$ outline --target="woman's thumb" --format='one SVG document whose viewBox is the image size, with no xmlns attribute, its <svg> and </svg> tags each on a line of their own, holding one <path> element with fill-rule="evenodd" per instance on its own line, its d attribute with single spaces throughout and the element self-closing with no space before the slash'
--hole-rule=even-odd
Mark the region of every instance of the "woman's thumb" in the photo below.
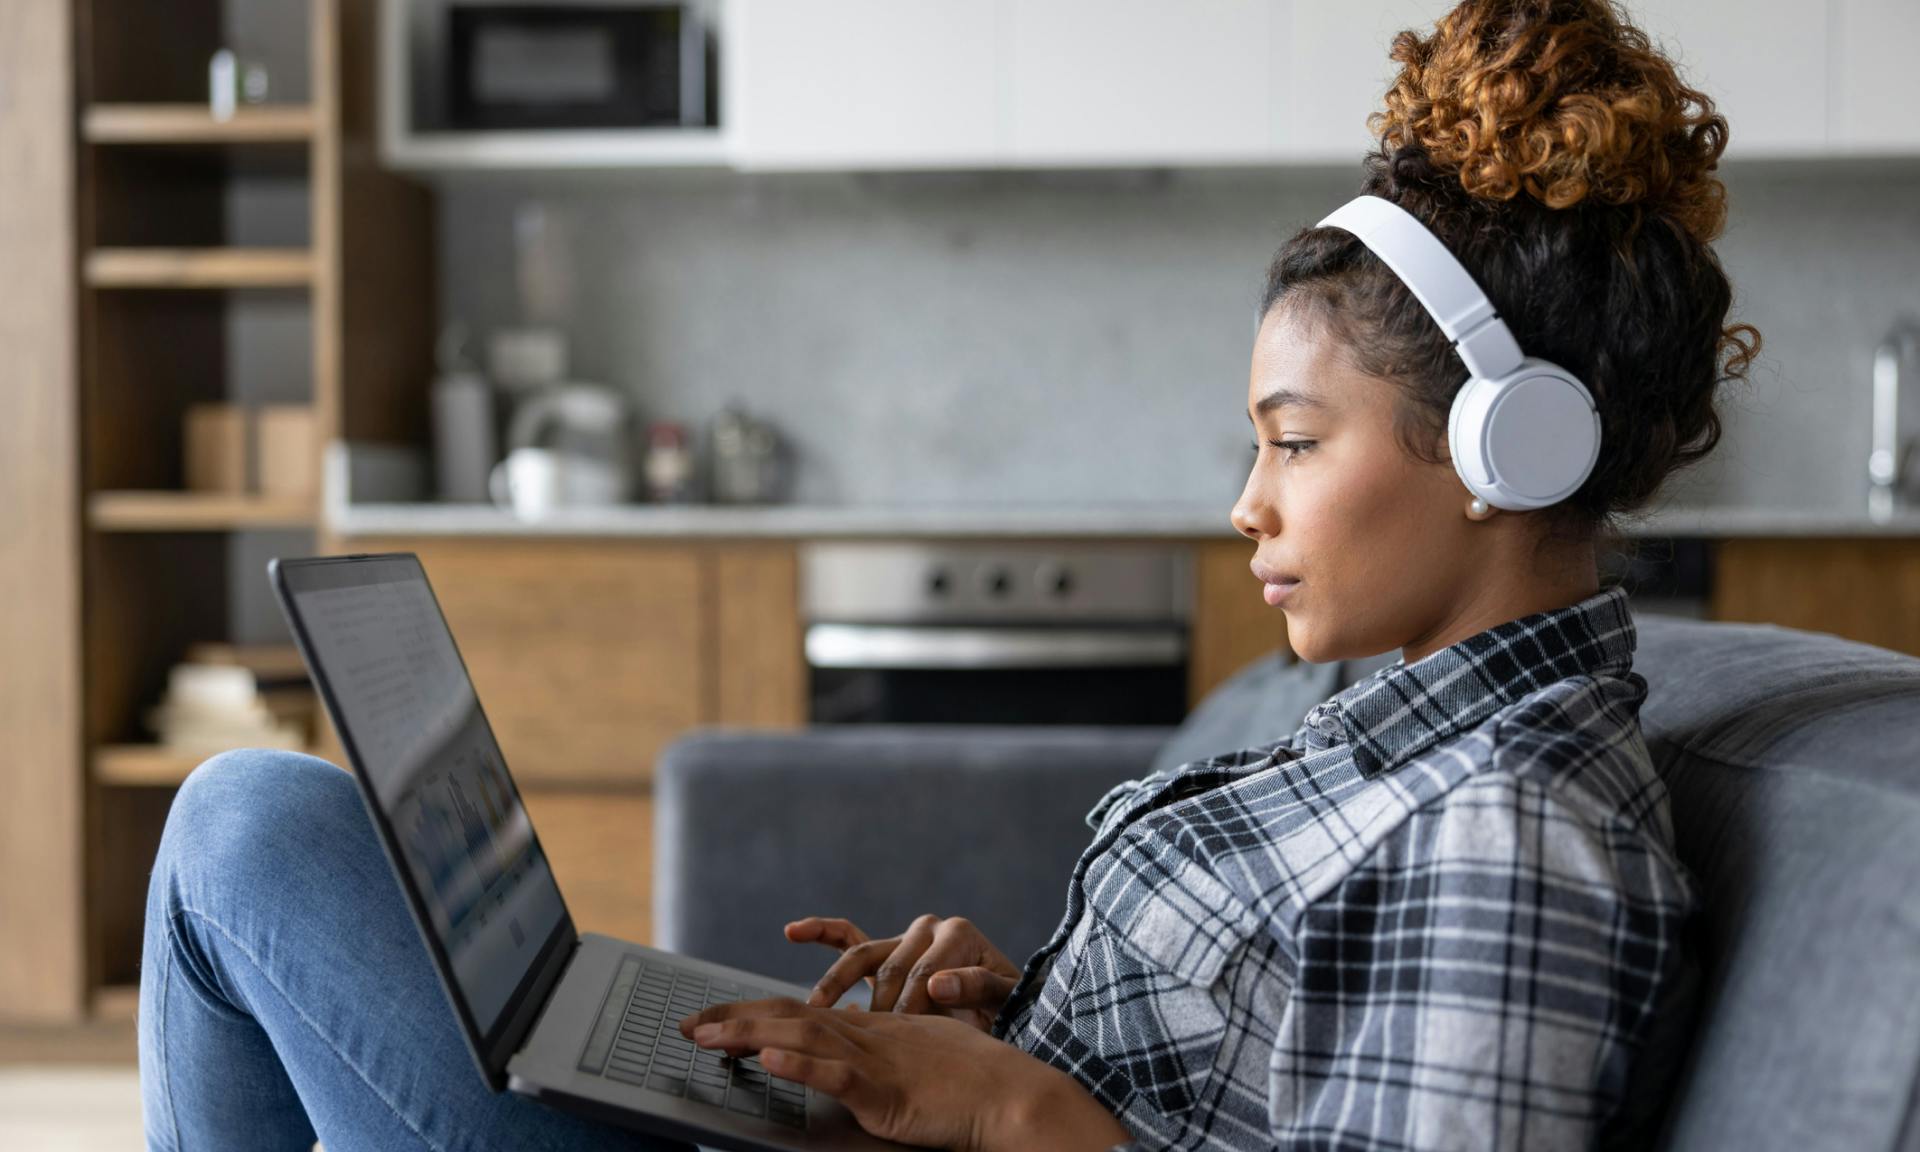
<svg viewBox="0 0 1920 1152">
<path fill-rule="evenodd" d="M 929 993 L 942 1004 L 953 1007 L 998 1007 L 1011 993 L 1017 982 L 983 967 L 942 970 L 934 974 L 929 981 Z"/>
</svg>

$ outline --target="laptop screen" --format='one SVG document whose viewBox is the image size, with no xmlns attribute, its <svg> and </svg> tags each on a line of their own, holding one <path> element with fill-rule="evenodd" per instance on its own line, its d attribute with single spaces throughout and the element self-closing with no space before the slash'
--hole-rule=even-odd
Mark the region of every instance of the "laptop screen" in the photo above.
<svg viewBox="0 0 1920 1152">
<path fill-rule="evenodd" d="M 305 633 L 314 672 L 330 693 L 338 724 L 391 832 L 390 841 L 407 868 L 425 917 L 479 1036 L 488 1036 L 565 914 L 564 902 L 419 562 L 404 556 L 317 565 L 293 574 L 281 565 L 284 587 Z"/>
</svg>

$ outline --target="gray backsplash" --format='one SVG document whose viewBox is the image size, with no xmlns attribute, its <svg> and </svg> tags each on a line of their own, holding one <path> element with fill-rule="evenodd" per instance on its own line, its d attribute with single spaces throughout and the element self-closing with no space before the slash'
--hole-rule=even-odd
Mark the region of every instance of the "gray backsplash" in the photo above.
<svg viewBox="0 0 1920 1152">
<path fill-rule="evenodd" d="M 1352 173 L 1296 172 L 1023 173 L 765 176 L 667 174 L 630 179 L 443 179 L 440 198 L 442 312 L 481 330 L 519 320 L 512 227 L 517 206 L 539 203 L 566 236 L 574 376 L 614 383 L 632 395 L 643 418 L 702 423 L 732 397 L 777 420 L 798 447 L 797 500 L 851 504 L 1220 503 L 1223 517 L 1244 476 L 1249 438 L 1242 410 L 1255 297 L 1268 259 L 1283 237 L 1341 202 L 1356 184 Z M 1737 315 L 1761 327 L 1766 343 L 1750 387 L 1726 396 L 1727 435 L 1716 455 L 1668 487 L 1668 502 L 1855 509 L 1864 500 L 1871 347 L 1899 311 L 1920 312 L 1920 177 L 1911 166 L 1822 163 L 1731 170 L 1731 224 L 1719 247 L 1738 292 Z"/>
</svg>

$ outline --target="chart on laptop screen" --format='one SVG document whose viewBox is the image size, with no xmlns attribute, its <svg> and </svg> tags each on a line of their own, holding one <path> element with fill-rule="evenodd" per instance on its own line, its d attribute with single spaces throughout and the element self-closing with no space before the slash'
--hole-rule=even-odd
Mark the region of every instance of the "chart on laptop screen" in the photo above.
<svg viewBox="0 0 1920 1152">
<path fill-rule="evenodd" d="M 560 897 L 444 623 L 423 580 L 405 580 L 296 592 L 295 597 L 350 739 L 370 781 L 477 1024 L 487 1031 L 563 913 Z"/>
</svg>

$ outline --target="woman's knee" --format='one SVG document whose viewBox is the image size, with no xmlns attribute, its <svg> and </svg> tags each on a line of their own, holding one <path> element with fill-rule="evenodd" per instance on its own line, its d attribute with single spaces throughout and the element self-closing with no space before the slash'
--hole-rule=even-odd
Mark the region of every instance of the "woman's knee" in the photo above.
<svg viewBox="0 0 1920 1152">
<path fill-rule="evenodd" d="M 353 780 L 345 771 L 317 757 L 284 750 L 244 749 L 220 753 L 198 766 L 181 786 L 170 809 L 155 870 L 207 866 L 227 873 L 255 862 L 284 862 L 290 854 L 305 855 L 359 840 L 367 823 Z"/>
</svg>

